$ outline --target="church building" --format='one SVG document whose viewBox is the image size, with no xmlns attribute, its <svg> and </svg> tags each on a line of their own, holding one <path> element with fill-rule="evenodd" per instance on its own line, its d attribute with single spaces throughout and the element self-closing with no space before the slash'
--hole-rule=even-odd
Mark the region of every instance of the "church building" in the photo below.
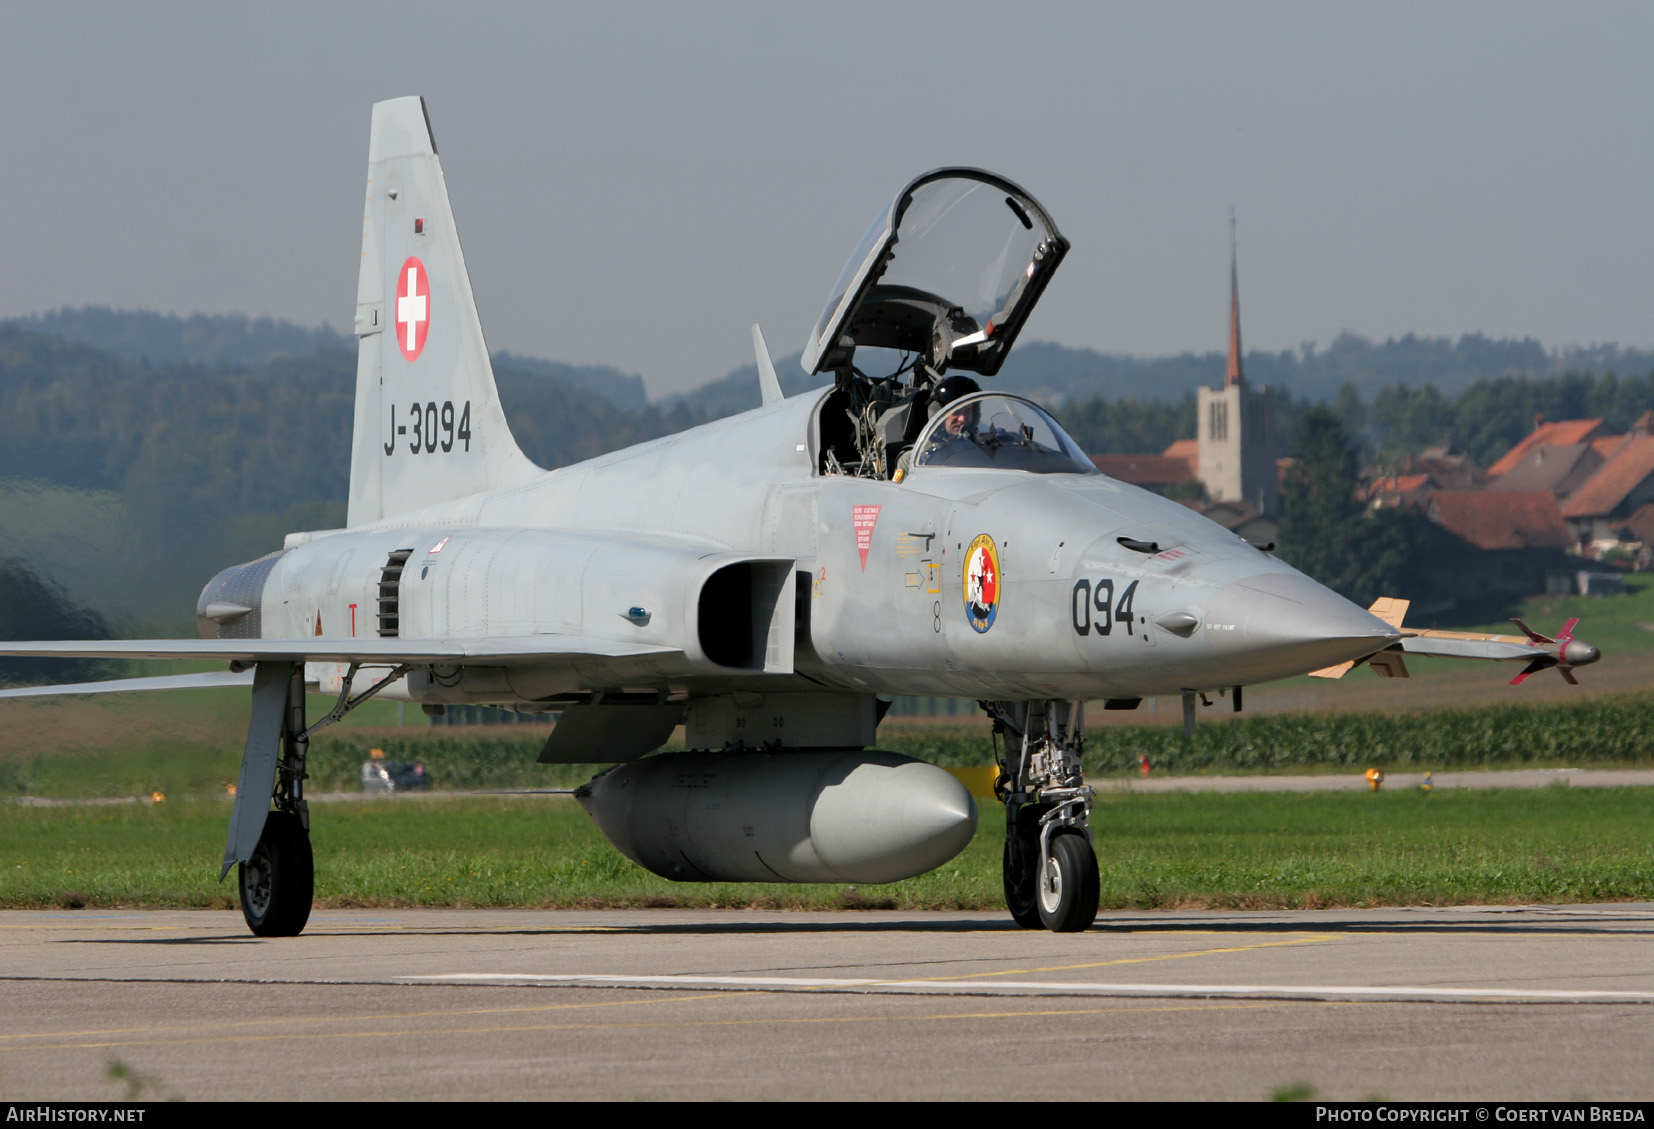
<svg viewBox="0 0 1654 1129">
<path fill-rule="evenodd" d="M 1244 381 L 1238 293 L 1238 272 L 1232 221 L 1230 330 L 1226 374 L 1223 387 L 1198 389 L 1198 456 L 1196 472 L 1211 500 L 1245 502 L 1267 517 L 1277 517 L 1280 512 L 1280 504 L 1272 398 L 1269 388 L 1252 388 Z"/>
</svg>

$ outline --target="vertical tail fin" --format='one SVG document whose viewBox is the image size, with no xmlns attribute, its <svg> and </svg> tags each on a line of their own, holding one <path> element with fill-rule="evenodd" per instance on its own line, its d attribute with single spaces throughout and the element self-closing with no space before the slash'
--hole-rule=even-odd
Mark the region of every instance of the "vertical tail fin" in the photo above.
<svg viewBox="0 0 1654 1129">
<path fill-rule="evenodd" d="M 423 99 L 409 96 L 373 106 L 363 243 L 355 322 L 359 351 L 348 516 L 353 527 L 507 484 L 537 473 L 511 437 L 499 400 Z"/>
</svg>

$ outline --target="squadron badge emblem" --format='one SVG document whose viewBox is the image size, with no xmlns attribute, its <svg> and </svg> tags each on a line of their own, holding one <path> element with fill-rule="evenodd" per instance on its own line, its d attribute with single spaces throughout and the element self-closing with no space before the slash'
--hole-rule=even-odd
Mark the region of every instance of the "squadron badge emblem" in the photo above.
<svg viewBox="0 0 1654 1129">
<path fill-rule="evenodd" d="M 967 619 L 974 630 L 980 633 L 987 632 L 995 620 L 1000 599 L 1001 581 L 1000 563 L 995 543 L 991 535 L 981 534 L 972 541 L 965 556 L 963 579 L 963 592 Z"/>
</svg>

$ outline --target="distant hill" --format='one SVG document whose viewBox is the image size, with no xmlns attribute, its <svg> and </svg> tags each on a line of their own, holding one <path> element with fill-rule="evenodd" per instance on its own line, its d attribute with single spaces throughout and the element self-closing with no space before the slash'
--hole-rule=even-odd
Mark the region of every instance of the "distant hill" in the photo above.
<svg viewBox="0 0 1654 1129">
<path fill-rule="evenodd" d="M 241 315 L 173 315 L 90 306 L 1 321 L 3 325 L 107 351 L 127 360 L 155 365 L 258 366 L 283 358 L 300 358 L 328 352 L 356 354 L 357 341 L 326 326 L 309 328 L 267 318 L 254 319 Z M 606 366 L 573 366 L 500 351 L 491 357 L 496 368 L 508 368 L 523 375 L 548 377 L 599 395 L 619 407 L 634 411 L 645 409 L 648 400 L 643 378 Z"/>
<path fill-rule="evenodd" d="M 1323 350 L 1310 346 L 1292 352 L 1248 352 L 1244 359 L 1248 380 L 1282 390 L 1303 401 L 1328 403 L 1348 384 L 1369 401 L 1385 386 L 1432 387 L 1444 395 L 1458 395 L 1476 383 L 1511 378 L 1543 379 L 1563 374 L 1642 376 L 1654 371 L 1654 351 L 1608 345 L 1548 351 L 1535 339 L 1491 339 L 1474 333 L 1456 339 L 1407 336 L 1378 343 L 1344 332 Z M 999 375 L 981 383 L 1053 405 L 1127 399 L 1178 404 L 1202 387 L 1221 383 L 1227 358 L 1218 352 L 1147 358 L 1105 353 L 1038 341 L 1023 341 L 1013 350 Z M 715 418 L 756 407 L 759 401 L 756 367 L 749 364 L 694 390 L 661 398 L 662 407 L 685 404 L 700 418 Z M 790 395 L 831 381 L 804 375 L 796 353 L 774 362 L 785 393 Z"/>
<path fill-rule="evenodd" d="M 309 356 L 321 351 L 355 351 L 355 341 L 326 326 L 313 329 L 267 318 L 252 319 L 242 315 L 192 315 L 187 317 L 144 311 L 91 306 L 74 309 L 67 308 L 1 323 L 105 350 L 131 360 L 159 364 L 258 365 L 277 357 Z"/>
<path fill-rule="evenodd" d="M 1537 339 L 1494 339 L 1472 333 L 1455 339 L 1408 336 L 1377 342 L 1346 331 L 1324 348 L 1309 345 L 1295 351 L 1246 353 L 1247 378 L 1314 402 L 1330 401 L 1349 383 L 1367 399 L 1387 386 L 1430 386 L 1445 395 L 1456 395 L 1477 382 L 1509 377 L 1543 378 L 1564 373 L 1639 376 L 1654 372 L 1654 351 L 1610 344 L 1548 351 Z M 355 339 L 326 327 L 306 328 L 286 322 L 232 315 L 175 315 L 85 306 L 0 323 L 101 349 L 127 359 L 157 365 L 179 364 L 257 366 L 281 359 L 355 350 Z M 1218 351 L 1145 358 L 1025 340 L 1013 351 L 1000 375 L 987 384 L 1053 404 L 1124 398 L 1178 402 L 1198 387 L 1219 382 L 1226 358 Z M 528 377 L 545 377 L 596 394 L 625 411 L 643 412 L 649 404 L 643 377 L 606 366 L 577 366 L 500 351 L 493 355 L 494 366 Z M 756 367 L 749 364 L 692 391 L 662 397 L 656 405 L 679 418 L 700 421 L 745 411 L 759 403 Z M 796 353 L 774 361 L 785 392 L 789 395 L 830 382 L 803 374 Z"/>
<path fill-rule="evenodd" d="M 1247 352 L 1243 360 L 1249 381 L 1290 391 L 1295 397 L 1317 402 L 1331 401 L 1349 383 L 1367 400 L 1387 386 L 1430 386 L 1445 395 L 1457 395 L 1476 383 L 1508 377 L 1546 378 L 1568 372 L 1595 375 L 1642 376 L 1654 371 L 1654 351 L 1608 345 L 1548 351 L 1535 339 L 1491 339 L 1475 333 L 1458 339 L 1405 336 L 1378 343 L 1344 332 L 1323 350 L 1310 345 L 1295 352 Z M 1129 357 L 1039 342 L 1021 342 L 1011 354 L 996 385 L 1047 403 L 1126 398 L 1177 401 L 1200 386 L 1214 386 L 1222 380 L 1226 356 L 1217 352 L 1154 358 Z"/>
<path fill-rule="evenodd" d="M 189 622 L 198 588 L 215 570 L 279 547 L 282 535 L 292 530 L 334 527 L 343 523 L 355 383 L 355 356 L 339 348 L 269 359 L 257 364 L 141 361 L 57 337 L 0 323 L 0 538 L 25 555 L 40 574 L 62 582 L 75 600 L 91 600 L 128 630 L 174 630 Z M 496 374 L 508 420 L 525 453 L 542 467 L 561 467 L 695 423 L 649 407 L 632 412 L 537 365 L 527 371 L 502 364 Z M 178 568 L 186 546 L 190 568 Z"/>
<path fill-rule="evenodd" d="M 665 396 L 658 403 L 669 411 L 681 404 L 700 421 L 726 417 L 760 406 L 761 396 L 756 363 L 739 367 L 724 377 L 687 392 Z M 832 383 L 832 377 L 811 376 L 804 371 L 800 363 L 801 353 L 794 353 L 784 358 L 775 358 L 773 362 L 784 395 L 790 396 Z"/>
<path fill-rule="evenodd" d="M 629 411 L 640 411 L 648 408 L 649 400 L 642 375 L 624 373 L 610 366 L 575 366 L 500 351 L 493 354 L 491 360 L 497 372 L 506 369 L 531 377 L 548 377 L 602 396 L 616 406 Z"/>
</svg>

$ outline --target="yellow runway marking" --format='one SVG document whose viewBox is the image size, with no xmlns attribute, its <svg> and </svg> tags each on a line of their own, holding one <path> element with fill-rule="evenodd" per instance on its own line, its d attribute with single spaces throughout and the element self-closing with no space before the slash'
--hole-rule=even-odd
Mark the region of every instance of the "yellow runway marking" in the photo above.
<svg viewBox="0 0 1654 1129">
<path fill-rule="evenodd" d="M 344 937 L 356 935 L 400 931 L 461 933 L 486 935 L 497 934 L 580 933 L 595 932 L 629 932 L 629 926 L 570 926 L 540 925 L 478 927 L 447 926 L 436 924 L 363 923 L 359 925 L 313 925 L 304 932 L 307 937 L 331 936 Z M 235 938 L 254 942 L 255 938 L 240 927 L 227 924 L 222 926 L 199 925 L 177 926 L 138 925 L 123 923 L 0 924 L 0 930 L 26 931 L 33 930 L 85 932 L 122 930 L 134 932 L 160 931 L 179 932 L 191 931 L 210 935 L 233 934 Z"/>
<path fill-rule="evenodd" d="M 117 1047 L 241 1043 L 335 1039 L 398 1038 L 444 1035 L 514 1034 L 532 1032 L 668 1029 L 778 1025 L 927 1022 L 966 1019 L 1034 1018 L 1083 1015 L 1254 1010 L 1281 1007 L 1289 1001 L 1272 1001 L 1263 1003 L 1180 1005 L 1135 1008 L 1127 1007 L 1048 1009 L 1035 1011 L 942 1013 L 916 1016 L 871 1016 L 768 1018 L 674 1022 L 636 1022 L 553 1024 L 438 1029 L 413 1032 L 395 1030 L 296 1034 L 246 1035 L 223 1038 L 208 1037 L 46 1044 L 0 1047 L 0 1053 L 36 1050 L 105 1049 Z"/>
<path fill-rule="evenodd" d="M 363 1022 L 455 1016 L 529 1013 L 630 1006 L 651 1003 L 669 1003 L 728 998 L 730 993 L 717 992 L 699 996 L 670 996 L 603 1002 L 545 1005 L 526 1007 L 462 1009 L 457 1011 L 423 1011 L 407 1013 L 384 1013 L 331 1017 L 303 1017 L 219 1022 L 190 1025 L 195 1027 L 226 1028 L 296 1024 Z M 0 1050 L 15 1049 L 3 1045 L 3 1041 L 132 1034 L 184 1030 L 185 1025 L 176 1025 L 14 1034 L 0 1035 Z"/>
<path fill-rule="evenodd" d="M 1319 934 L 1294 940 L 1265 942 L 1251 945 L 1208 949 L 1141 957 L 1123 958 L 1069 965 L 1007 970 L 987 973 L 963 973 L 945 976 L 878 981 L 883 984 L 942 982 L 966 978 L 974 979 L 1097 968 L 1111 966 L 1154 962 L 1252 951 L 1269 948 L 1318 943 L 1342 939 L 1343 934 Z"/>
<path fill-rule="evenodd" d="M 73 924 L 0 925 L 0 930 L 45 930 L 68 931 L 112 930 L 121 929 L 132 931 L 183 931 L 193 927 L 179 926 L 148 926 L 124 924 L 75 923 Z"/>
</svg>

